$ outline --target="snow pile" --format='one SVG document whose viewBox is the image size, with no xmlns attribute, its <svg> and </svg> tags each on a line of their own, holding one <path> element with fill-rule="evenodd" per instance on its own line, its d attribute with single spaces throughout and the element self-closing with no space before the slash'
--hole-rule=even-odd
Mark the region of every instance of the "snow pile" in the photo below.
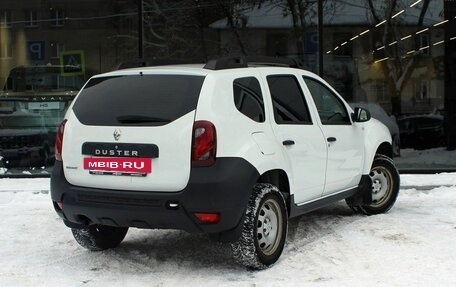
<svg viewBox="0 0 456 287">
<path fill-rule="evenodd" d="M 440 187 L 432 189 L 402 189 L 395 207 L 387 214 L 375 216 L 353 215 L 350 209 L 342 202 L 303 216 L 290 220 L 287 244 L 281 258 L 273 267 L 263 271 L 250 271 L 235 264 L 230 254 L 230 246 L 210 241 L 206 236 L 190 234 L 179 231 L 130 229 L 125 240 L 117 249 L 100 252 L 89 252 L 78 246 L 73 239 L 70 230 L 65 227 L 54 211 L 49 196 L 49 179 L 0 179 L 0 241 L 3 245 L 0 249 L 0 286 L 228 286 L 407 286 L 456 286 L 456 250 L 454 243 L 456 236 L 456 187 Z M 442 174 L 425 178 L 409 175 L 402 182 L 416 184 L 445 182 L 444 185 L 454 180 L 455 174 Z"/>
<path fill-rule="evenodd" d="M 401 174 L 401 186 L 405 188 L 430 187 L 429 186 L 437 187 L 435 186 L 456 186 L 456 173 L 440 173 L 438 174 L 423 174 L 415 175 L 405 174 Z"/>
</svg>

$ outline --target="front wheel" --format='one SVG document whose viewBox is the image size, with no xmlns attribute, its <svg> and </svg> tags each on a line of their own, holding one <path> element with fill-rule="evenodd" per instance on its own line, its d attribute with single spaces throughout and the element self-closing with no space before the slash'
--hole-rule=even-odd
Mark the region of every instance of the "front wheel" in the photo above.
<svg viewBox="0 0 456 287">
<path fill-rule="evenodd" d="M 122 241 L 125 237 L 128 230 L 128 228 L 122 227 L 116 227 L 100 225 L 91 225 L 81 229 L 72 228 L 72 232 L 75 239 L 81 246 L 92 251 L 99 251 L 104 250 L 118 246 Z"/>
<path fill-rule="evenodd" d="M 263 269 L 271 265 L 277 261 L 283 250 L 285 243 L 287 231 L 287 219 L 288 219 L 285 201 L 278 188 L 270 184 L 259 183 L 255 185 L 251 194 L 244 218 L 242 235 L 237 241 L 231 244 L 233 255 L 238 262 L 247 267 L 255 269 Z"/>
<path fill-rule="evenodd" d="M 372 181 L 372 203 L 368 205 L 356 206 L 354 208 L 365 214 L 369 215 L 385 213 L 391 209 L 395 203 L 399 193 L 400 183 L 400 176 L 392 160 L 384 155 L 377 155 L 375 158 L 369 175 Z"/>
</svg>

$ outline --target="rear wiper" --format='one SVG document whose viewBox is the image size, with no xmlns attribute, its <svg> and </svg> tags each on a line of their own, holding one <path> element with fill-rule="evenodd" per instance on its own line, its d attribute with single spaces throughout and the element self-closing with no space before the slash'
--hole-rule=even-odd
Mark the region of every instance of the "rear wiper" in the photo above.
<svg viewBox="0 0 456 287">
<path fill-rule="evenodd" d="M 168 123 L 171 121 L 168 119 L 146 116 L 132 115 L 123 115 L 125 116 L 121 116 L 117 117 L 117 121 L 120 123 L 127 124 L 146 123 Z"/>
</svg>

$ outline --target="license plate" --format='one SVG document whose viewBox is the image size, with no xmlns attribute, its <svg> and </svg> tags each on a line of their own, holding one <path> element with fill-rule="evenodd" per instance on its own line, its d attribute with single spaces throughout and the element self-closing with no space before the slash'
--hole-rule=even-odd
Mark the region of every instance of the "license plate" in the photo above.
<svg viewBox="0 0 456 287">
<path fill-rule="evenodd" d="M 152 172 L 152 160 L 149 158 L 139 158 L 117 157 L 88 157 L 84 159 L 84 169 L 89 171 L 91 174 L 104 175 L 120 175 L 141 176 L 145 176 Z"/>
<path fill-rule="evenodd" d="M 35 110 L 44 110 L 59 109 L 60 107 L 60 103 L 58 102 L 30 102 L 32 103 L 28 103 L 28 109 Z"/>
</svg>

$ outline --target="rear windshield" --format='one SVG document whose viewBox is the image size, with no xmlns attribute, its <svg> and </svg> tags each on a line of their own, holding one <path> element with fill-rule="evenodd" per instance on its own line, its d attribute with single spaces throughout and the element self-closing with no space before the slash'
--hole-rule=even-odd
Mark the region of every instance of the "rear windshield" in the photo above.
<svg viewBox="0 0 456 287">
<path fill-rule="evenodd" d="M 47 128 L 50 131 L 54 132 L 62 120 L 68 107 L 71 103 L 72 97 L 29 97 L 5 98 L 0 97 L 0 134 L 3 129 L 43 128 Z"/>
<path fill-rule="evenodd" d="M 96 78 L 90 80 L 81 92 L 74 105 L 73 110 L 80 122 L 86 125 L 97 125 L 104 126 L 115 125 L 155 126 L 167 124 L 188 113 L 196 108 L 201 88 L 204 80 L 204 76 L 178 75 L 132 75 L 123 76 Z"/>
</svg>

